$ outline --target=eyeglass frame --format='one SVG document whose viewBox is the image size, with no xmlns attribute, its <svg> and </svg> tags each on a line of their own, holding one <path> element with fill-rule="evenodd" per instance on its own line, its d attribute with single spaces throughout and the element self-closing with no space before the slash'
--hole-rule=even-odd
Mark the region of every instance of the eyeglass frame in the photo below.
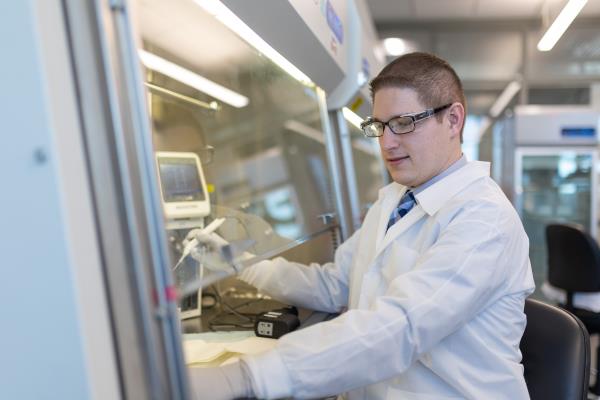
<svg viewBox="0 0 600 400">
<path fill-rule="evenodd" d="M 386 125 L 394 135 L 401 135 L 411 133 L 416 129 L 416 123 L 432 116 L 439 112 L 444 110 L 448 108 L 455 103 L 449 103 L 442 106 L 434 108 L 430 108 L 418 113 L 413 113 L 397 115 L 391 118 L 386 122 L 370 117 L 369 117 L 359 125 L 365 136 L 370 138 L 383 136 Z M 411 131 L 396 133 L 388 123 L 395 119 L 402 117 L 407 117 L 412 119 L 412 127 Z M 383 124 L 383 128 L 380 135 L 375 136 L 367 135 L 364 129 L 367 126 L 374 123 L 379 123 Z"/>
</svg>

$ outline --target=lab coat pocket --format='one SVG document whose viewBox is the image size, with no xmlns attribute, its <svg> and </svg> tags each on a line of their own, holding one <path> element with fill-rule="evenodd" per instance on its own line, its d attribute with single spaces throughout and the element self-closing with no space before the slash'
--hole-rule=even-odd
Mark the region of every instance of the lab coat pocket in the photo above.
<svg viewBox="0 0 600 400">
<path fill-rule="evenodd" d="M 437 394 L 425 394 L 405 391 L 393 387 L 389 387 L 387 394 L 385 398 L 387 400 L 465 400 L 460 397 L 450 397 L 444 396 Z"/>
<path fill-rule="evenodd" d="M 383 259 L 382 260 L 381 273 L 386 282 L 389 283 L 397 277 L 402 274 L 412 270 L 415 266 L 420 254 L 416 251 L 405 246 L 392 243 L 388 248 L 386 252 L 382 255 Z"/>
</svg>

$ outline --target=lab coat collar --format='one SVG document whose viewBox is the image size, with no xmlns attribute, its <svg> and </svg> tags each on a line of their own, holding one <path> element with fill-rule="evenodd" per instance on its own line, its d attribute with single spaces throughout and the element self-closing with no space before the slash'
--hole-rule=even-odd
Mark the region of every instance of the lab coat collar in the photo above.
<svg viewBox="0 0 600 400">
<path fill-rule="evenodd" d="M 380 190 L 381 212 L 379 216 L 379 220 L 377 232 L 376 247 L 376 254 L 379 254 L 392 240 L 403 232 L 424 215 L 423 209 L 419 205 L 418 201 L 408 214 L 407 214 L 388 229 L 387 228 L 390 215 L 395 207 L 397 207 L 399 201 L 408 188 L 405 186 L 394 182 Z"/>
<path fill-rule="evenodd" d="M 473 182 L 481 178 L 490 176 L 490 162 L 472 161 L 452 173 L 443 179 L 427 188 L 421 192 L 415 195 L 417 202 L 425 212 L 430 216 L 434 214 L 450 199 L 463 190 Z"/>
<path fill-rule="evenodd" d="M 460 188 L 453 182 L 454 187 L 453 194 L 442 199 L 438 198 L 442 204 L 448 199 L 478 178 L 490 175 L 490 162 L 470 161 L 443 179 L 437 182 L 415 195 L 418 198 L 430 197 L 432 192 L 436 192 L 435 196 L 445 195 L 448 188 L 446 184 L 451 179 L 458 182 Z M 381 201 L 389 198 L 397 198 L 398 201 L 407 189 L 407 187 L 396 182 L 392 182 L 379 190 L 378 197 Z M 423 194 L 428 193 L 427 196 Z M 442 188 L 440 194 L 440 188 Z"/>
<path fill-rule="evenodd" d="M 391 213 L 408 187 L 394 182 L 381 189 L 379 193 L 381 202 L 381 211 L 377 235 L 376 253 L 380 252 L 398 236 L 405 231 L 417 221 L 426 214 L 432 216 L 450 199 L 476 180 L 490 175 L 490 163 L 475 161 L 469 163 L 415 195 L 417 203 L 409 213 L 390 228 L 386 235 L 387 224 Z"/>
</svg>

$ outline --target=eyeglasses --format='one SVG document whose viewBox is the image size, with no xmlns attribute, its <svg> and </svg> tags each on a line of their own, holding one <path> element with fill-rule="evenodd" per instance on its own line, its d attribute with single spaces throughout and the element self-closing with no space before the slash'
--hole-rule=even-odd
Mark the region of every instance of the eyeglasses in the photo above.
<svg viewBox="0 0 600 400">
<path fill-rule="evenodd" d="M 435 108 L 431 108 L 419 113 L 401 115 L 393 117 L 386 122 L 380 121 L 372 117 L 370 117 L 361 123 L 361 128 L 366 137 L 380 137 L 383 135 L 386 124 L 392 133 L 397 134 L 406 134 L 414 131 L 416 122 L 426 119 L 441 111 L 450 107 L 453 103 L 451 103 Z"/>
</svg>

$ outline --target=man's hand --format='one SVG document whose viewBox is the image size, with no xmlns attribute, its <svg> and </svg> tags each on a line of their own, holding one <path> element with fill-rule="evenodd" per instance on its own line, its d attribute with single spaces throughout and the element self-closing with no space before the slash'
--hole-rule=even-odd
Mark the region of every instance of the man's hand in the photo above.
<svg viewBox="0 0 600 400">
<path fill-rule="evenodd" d="M 215 400 L 229 400 L 243 398 L 253 398 L 254 394 L 249 376 L 246 370 L 245 365 L 241 362 L 236 362 L 225 366 L 209 368 L 188 368 L 189 385 L 191 389 L 192 399 L 197 400 L 204 400 L 208 399 Z"/>
</svg>

